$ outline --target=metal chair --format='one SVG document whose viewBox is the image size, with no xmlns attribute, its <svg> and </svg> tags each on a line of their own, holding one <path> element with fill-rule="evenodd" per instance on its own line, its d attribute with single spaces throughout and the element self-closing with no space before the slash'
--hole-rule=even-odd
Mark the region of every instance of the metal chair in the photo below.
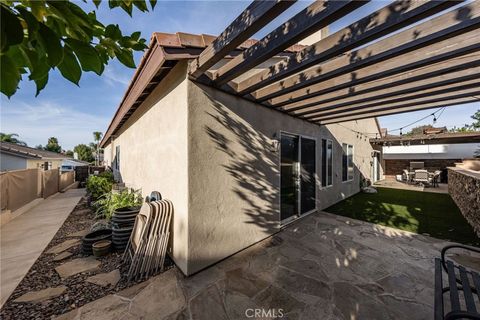
<svg viewBox="0 0 480 320">
<path fill-rule="evenodd" d="M 429 178 L 429 175 L 427 170 L 415 170 L 415 174 L 413 180 L 416 183 L 421 183 L 425 185 L 430 185 L 431 183 L 431 178 Z"/>
</svg>

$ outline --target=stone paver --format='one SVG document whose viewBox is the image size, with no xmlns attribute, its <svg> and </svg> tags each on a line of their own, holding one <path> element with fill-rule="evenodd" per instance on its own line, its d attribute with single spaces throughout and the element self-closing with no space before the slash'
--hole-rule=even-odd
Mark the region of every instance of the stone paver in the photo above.
<svg viewBox="0 0 480 320">
<path fill-rule="evenodd" d="M 21 303 L 36 303 L 40 302 L 45 301 L 58 296 L 62 294 L 67 288 L 66 286 L 58 286 L 60 287 L 48 288 L 42 290 L 29 292 L 21 296 L 14 300 L 14 302 Z"/>
<path fill-rule="evenodd" d="M 85 193 L 85 189 L 70 189 L 64 193 L 60 193 L 49 198 L 43 201 L 28 211 L 9 222 L 1 226 L 0 233 L 0 306 L 2 306 L 52 239 L 65 220 Z"/>
<path fill-rule="evenodd" d="M 90 229 L 86 228 L 88 229 L 81 230 L 73 233 L 68 234 L 67 237 L 83 237 L 90 232 Z"/>
<path fill-rule="evenodd" d="M 71 248 L 80 244 L 82 242 L 78 239 L 69 239 L 53 247 L 46 251 L 46 253 L 51 254 L 58 254 Z"/>
<path fill-rule="evenodd" d="M 86 258 L 79 258 L 65 263 L 55 268 L 56 272 L 63 278 L 66 278 L 79 273 L 90 271 L 94 271 L 98 269 L 101 263 L 101 262 L 92 257 Z"/>
<path fill-rule="evenodd" d="M 73 253 L 66 251 L 63 252 L 55 256 L 52 260 L 55 261 L 60 261 L 65 259 L 73 255 L 71 254 Z"/>
<path fill-rule="evenodd" d="M 108 273 L 103 273 L 92 276 L 86 279 L 86 281 L 103 287 L 111 286 L 115 286 L 119 281 L 121 277 L 120 272 L 118 269 L 116 269 Z"/>
<path fill-rule="evenodd" d="M 86 305 L 69 313 L 77 319 L 119 319 L 252 319 L 246 315 L 247 309 L 261 308 L 271 314 L 257 319 L 272 319 L 272 314 L 282 312 L 283 319 L 369 319 L 416 320 L 433 318 L 433 259 L 448 242 L 399 230 L 320 212 L 306 217 L 292 224 L 281 232 L 187 279 L 175 268 L 149 280 L 147 285 L 141 284 Z"/>
</svg>

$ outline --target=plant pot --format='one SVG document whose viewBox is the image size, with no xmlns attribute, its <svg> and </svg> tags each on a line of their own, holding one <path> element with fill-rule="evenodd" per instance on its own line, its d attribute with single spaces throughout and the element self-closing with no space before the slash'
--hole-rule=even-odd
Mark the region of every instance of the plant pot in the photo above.
<svg viewBox="0 0 480 320">
<path fill-rule="evenodd" d="M 93 255 L 96 257 L 101 257 L 107 255 L 110 251 L 110 250 L 112 243 L 110 240 L 102 240 L 94 243 L 92 246 Z"/>
<path fill-rule="evenodd" d="M 110 229 L 103 229 L 95 231 L 89 233 L 82 238 L 82 249 L 83 253 L 87 255 L 91 255 L 92 253 L 92 245 L 97 242 L 103 240 L 111 240 L 112 234 L 112 230 Z"/>
<path fill-rule="evenodd" d="M 131 225 L 131 226 L 112 229 L 112 239 L 113 245 L 116 250 L 120 251 L 124 250 L 130 238 L 130 236 L 133 230 L 133 225 Z"/>
<path fill-rule="evenodd" d="M 115 210 L 113 214 L 114 215 L 120 216 L 131 215 L 136 215 L 140 211 L 140 207 L 127 207 L 123 208 L 120 208 Z"/>
</svg>

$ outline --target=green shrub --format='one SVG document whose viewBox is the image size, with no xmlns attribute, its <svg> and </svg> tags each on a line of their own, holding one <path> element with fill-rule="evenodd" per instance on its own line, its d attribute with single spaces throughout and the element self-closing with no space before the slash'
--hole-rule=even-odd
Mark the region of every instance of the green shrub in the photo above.
<svg viewBox="0 0 480 320">
<path fill-rule="evenodd" d="M 108 179 L 109 178 L 92 175 L 88 177 L 86 184 L 86 189 L 93 199 L 96 200 L 112 190 L 113 181 L 111 181 Z"/>
<path fill-rule="evenodd" d="M 102 217 L 108 220 L 110 220 L 115 210 L 122 208 L 134 207 L 142 205 L 142 196 L 139 190 L 129 189 L 125 189 L 119 192 L 112 192 L 107 193 L 95 203 L 97 217 Z"/>
<path fill-rule="evenodd" d="M 114 176 L 112 171 L 107 171 L 109 170 L 102 172 L 97 175 L 100 177 L 107 178 L 109 181 L 114 182 Z"/>
</svg>

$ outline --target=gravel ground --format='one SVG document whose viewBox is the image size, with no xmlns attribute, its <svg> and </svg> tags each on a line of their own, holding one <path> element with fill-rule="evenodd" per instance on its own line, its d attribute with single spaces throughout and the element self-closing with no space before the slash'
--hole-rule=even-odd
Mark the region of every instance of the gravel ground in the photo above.
<svg viewBox="0 0 480 320">
<path fill-rule="evenodd" d="M 44 253 L 50 248 L 69 239 L 75 239 L 67 235 L 90 227 L 94 222 L 94 213 L 88 208 L 86 199 L 82 199 L 72 212 L 44 251 L 12 294 L 1 310 L 0 319 L 6 320 L 15 319 L 49 319 L 79 307 L 87 303 L 112 293 L 120 291 L 137 283 L 132 281 L 128 286 L 126 278 L 127 267 L 121 265 L 122 253 L 111 253 L 105 257 L 97 258 L 101 263 L 99 271 L 81 273 L 62 280 L 55 270 L 57 266 L 78 258 L 85 257 L 81 252 L 81 244 L 66 250 L 74 254 L 68 258 L 58 262 L 52 261 L 55 255 Z M 61 285 L 67 286 L 67 290 L 61 296 L 39 303 L 16 303 L 12 301 L 26 293 Z M 119 268 L 122 278 L 115 287 L 102 287 L 85 281 L 86 278 L 95 274 L 109 272 Z M 167 258 L 166 271 L 174 264 Z"/>
</svg>

